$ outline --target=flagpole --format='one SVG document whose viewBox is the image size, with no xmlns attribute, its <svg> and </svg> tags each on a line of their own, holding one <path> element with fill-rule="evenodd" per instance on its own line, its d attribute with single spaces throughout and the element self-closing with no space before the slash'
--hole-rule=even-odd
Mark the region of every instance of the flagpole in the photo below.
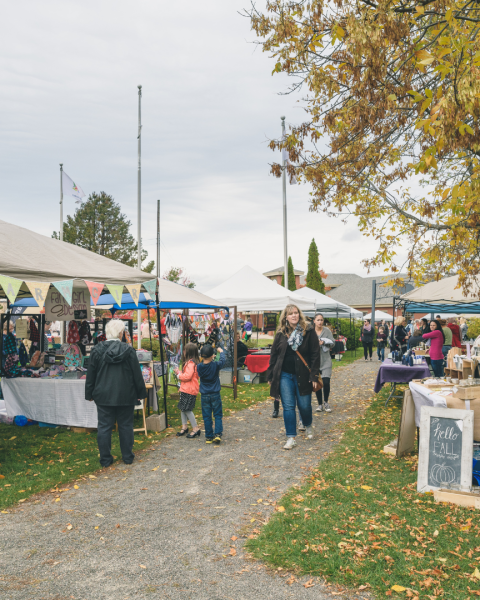
<svg viewBox="0 0 480 600">
<path fill-rule="evenodd" d="M 286 158 L 286 152 L 282 152 L 282 179 L 283 201 L 283 227 L 284 249 L 284 287 L 288 290 L 288 263 L 287 240 L 287 215 L 286 192 L 286 167 L 287 163 Z M 285 138 L 285 117 L 283 116 L 281 117 L 282 127 L 282 140 L 286 139 Z"/>
<path fill-rule="evenodd" d="M 63 163 L 60 163 L 60 240 L 63 241 L 63 172 Z"/>
<path fill-rule="evenodd" d="M 157 200 L 157 255 L 156 259 L 157 265 L 157 279 L 160 278 L 160 200 Z"/>
<path fill-rule="evenodd" d="M 138 154 L 138 163 L 137 186 L 137 228 L 138 250 L 138 269 L 141 270 L 141 194 L 141 127 L 142 129 L 141 120 L 141 108 L 142 86 L 138 84 Z M 141 348 L 141 310 L 137 310 L 137 346 L 140 351 Z"/>
</svg>

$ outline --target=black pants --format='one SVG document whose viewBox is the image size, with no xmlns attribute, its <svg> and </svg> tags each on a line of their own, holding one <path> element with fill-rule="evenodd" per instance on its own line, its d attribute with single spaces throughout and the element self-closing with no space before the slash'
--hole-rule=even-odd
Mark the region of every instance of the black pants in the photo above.
<svg viewBox="0 0 480 600">
<path fill-rule="evenodd" d="M 319 406 L 323 404 L 323 402 L 328 403 L 328 401 L 330 393 L 330 378 L 328 377 L 324 377 L 322 376 L 323 385 L 323 389 L 319 390 L 315 392 Z"/>
<path fill-rule="evenodd" d="M 104 468 L 113 463 L 113 457 L 111 453 L 111 435 L 116 422 L 118 426 L 120 445 L 123 461 L 128 464 L 133 462 L 134 458 L 133 450 L 134 440 L 133 424 L 134 412 L 134 405 L 122 406 L 113 406 L 97 405 L 98 423 L 97 441 L 100 454 L 100 463 Z"/>
<path fill-rule="evenodd" d="M 364 356 L 366 360 L 367 358 L 367 350 L 368 348 L 368 353 L 370 358 L 372 358 L 373 342 L 362 342 L 364 350 Z"/>
</svg>

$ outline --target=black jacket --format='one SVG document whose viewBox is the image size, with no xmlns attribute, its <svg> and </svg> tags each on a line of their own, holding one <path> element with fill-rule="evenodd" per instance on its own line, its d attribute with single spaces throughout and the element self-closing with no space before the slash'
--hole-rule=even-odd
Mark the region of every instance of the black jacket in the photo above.
<svg viewBox="0 0 480 600">
<path fill-rule="evenodd" d="M 375 327 L 371 326 L 370 332 L 363 327 L 361 331 L 361 339 L 362 343 L 373 343 L 373 342 L 375 338 Z"/>
<path fill-rule="evenodd" d="M 306 332 L 304 336 L 303 341 L 298 350 L 307 363 L 311 370 L 308 369 L 297 355 L 295 357 L 295 370 L 301 396 L 311 394 L 313 390 L 311 382 L 318 381 L 320 364 L 320 348 L 318 338 L 314 330 L 310 328 Z M 270 395 L 276 399 L 279 395 L 280 380 L 282 367 L 288 343 L 288 337 L 281 332 L 277 332 L 272 347 L 269 367 L 267 371 L 267 379 L 271 384 Z"/>
<path fill-rule="evenodd" d="M 96 345 L 92 351 L 89 362 L 87 373 L 85 391 L 85 400 L 93 399 L 97 405 L 112 406 L 124 406 L 137 404 L 138 399 L 144 399 L 147 395 L 147 391 L 135 350 L 129 344 L 117 341 L 105 341 Z"/>
</svg>

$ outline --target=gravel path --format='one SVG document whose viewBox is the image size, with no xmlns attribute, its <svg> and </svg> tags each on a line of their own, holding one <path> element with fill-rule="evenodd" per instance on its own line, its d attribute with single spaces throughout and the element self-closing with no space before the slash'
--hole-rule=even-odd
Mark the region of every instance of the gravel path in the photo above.
<svg viewBox="0 0 480 600">
<path fill-rule="evenodd" d="M 116 465 L 64 492 L 45 494 L 0 517 L 0 597 L 5 600 L 30 599 L 40 600 L 181 599 L 217 600 L 270 599 L 339 599 L 315 579 L 315 587 L 305 588 L 302 584 L 307 578 L 293 584 L 244 555 L 243 544 L 245 537 L 266 520 L 274 509 L 274 504 L 291 485 L 299 483 L 338 440 L 337 424 L 360 413 L 359 400 L 369 398 L 379 364 L 361 361 L 334 370 L 331 400 L 332 414 L 315 413 L 315 439 L 310 441 L 299 435 L 294 451 L 284 451 L 283 419 L 271 419 L 272 402 L 261 403 L 225 419 L 224 441 L 220 447 L 205 445 L 203 436 L 194 440 L 170 437 L 144 453 L 132 466 Z"/>
</svg>

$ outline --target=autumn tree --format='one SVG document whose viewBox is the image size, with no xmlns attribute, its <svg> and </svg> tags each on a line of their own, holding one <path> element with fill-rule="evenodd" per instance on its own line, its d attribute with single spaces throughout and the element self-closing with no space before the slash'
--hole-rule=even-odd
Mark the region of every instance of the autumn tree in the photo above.
<svg viewBox="0 0 480 600">
<path fill-rule="evenodd" d="M 178 283 L 183 286 L 189 288 L 194 288 L 195 284 L 186 274 L 184 267 L 172 267 L 163 274 L 162 278 L 173 282 Z"/>
<path fill-rule="evenodd" d="M 378 242 L 377 254 L 363 262 L 369 267 L 381 265 L 388 271 L 397 272 L 406 266 L 416 282 L 458 272 L 464 290 L 480 270 L 480 131 L 477 123 L 480 113 L 480 5 L 473 1 L 431 0 L 337 0 L 327 3 L 322 0 L 268 0 L 263 14 L 253 3 L 248 15 L 261 45 L 275 60 L 273 72 L 285 72 L 294 79 L 289 91 L 301 91 L 307 120 L 292 127 L 285 140 L 272 140 L 271 149 L 287 148 L 297 179 L 312 185 L 311 210 L 356 217 L 361 231 Z M 398 255 L 406 250 L 408 254 L 406 265 L 399 262 Z M 281 175 L 281 166 L 275 163 L 271 169 L 277 176 Z"/>
<path fill-rule="evenodd" d="M 308 266 L 306 278 L 306 286 L 311 289 L 319 292 L 325 295 L 325 287 L 319 269 L 319 252 L 315 241 L 313 238 L 308 251 Z"/>
<path fill-rule="evenodd" d="M 138 248 L 136 239 L 130 233 L 131 223 L 121 211 L 120 205 L 114 201 L 113 197 L 103 192 L 93 193 L 76 209 L 73 217 L 69 215 L 64 226 L 64 241 L 81 247 L 116 261 L 132 267 L 137 267 Z M 154 260 L 141 267 L 143 271 L 151 273 L 155 265 Z M 146 259 L 148 254 L 146 250 L 142 250 L 142 262 Z M 60 239 L 59 232 L 53 232 L 52 238 Z"/>
<path fill-rule="evenodd" d="M 295 277 L 293 264 L 292 259 L 290 256 L 288 259 L 287 269 L 288 273 L 288 286 L 287 286 L 290 291 L 294 291 L 297 289 L 296 286 L 296 281 Z M 281 284 L 284 288 L 285 286 L 285 274 L 283 274 Z"/>
</svg>

